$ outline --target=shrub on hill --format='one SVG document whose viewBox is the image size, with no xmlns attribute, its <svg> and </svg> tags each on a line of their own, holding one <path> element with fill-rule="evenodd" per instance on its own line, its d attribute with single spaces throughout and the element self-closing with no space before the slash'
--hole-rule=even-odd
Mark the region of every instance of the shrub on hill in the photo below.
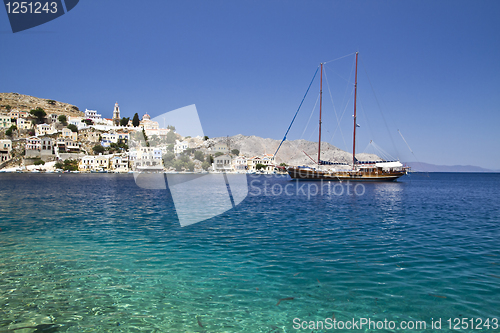
<svg viewBox="0 0 500 333">
<path fill-rule="evenodd" d="M 198 150 L 194 152 L 194 158 L 202 162 L 204 162 L 204 156 L 203 152 Z"/>
<path fill-rule="evenodd" d="M 47 114 L 46 113 L 42 108 L 38 107 L 35 109 L 30 110 L 30 114 L 36 117 L 38 123 L 44 123 L 44 120 Z"/>
<path fill-rule="evenodd" d="M 95 154 L 103 153 L 105 150 L 105 149 L 102 145 L 98 144 L 99 145 L 96 145 L 92 148 Z"/>
<path fill-rule="evenodd" d="M 77 126 L 73 124 L 70 124 L 66 127 L 69 129 L 73 132 L 78 132 L 78 128 Z"/>
<path fill-rule="evenodd" d="M 61 115 L 58 117 L 58 121 L 64 125 L 65 127 L 67 124 L 67 119 L 66 115 Z"/>
</svg>

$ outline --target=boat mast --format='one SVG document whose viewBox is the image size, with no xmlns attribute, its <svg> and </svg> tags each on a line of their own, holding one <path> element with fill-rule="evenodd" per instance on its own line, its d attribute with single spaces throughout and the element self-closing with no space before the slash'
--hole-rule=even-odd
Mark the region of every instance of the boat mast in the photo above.
<svg viewBox="0 0 500 333">
<path fill-rule="evenodd" d="M 356 160 L 355 156 L 356 140 L 356 131 L 357 125 L 356 114 L 356 110 L 357 90 L 357 74 L 358 56 L 358 52 L 356 52 L 356 63 L 355 72 L 354 99 L 354 121 L 353 140 L 353 169 L 355 168 Z"/>
<path fill-rule="evenodd" d="M 320 95 L 319 122 L 319 134 L 318 153 L 318 165 L 321 165 L 320 155 L 321 153 L 321 135 L 322 115 L 322 79 L 323 67 L 323 63 L 320 64 L 321 69 L 320 80 Z"/>
</svg>

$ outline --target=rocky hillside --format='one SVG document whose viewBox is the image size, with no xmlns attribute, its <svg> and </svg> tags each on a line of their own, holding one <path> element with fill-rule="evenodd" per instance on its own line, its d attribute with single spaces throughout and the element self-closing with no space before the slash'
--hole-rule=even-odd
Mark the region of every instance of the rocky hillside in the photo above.
<svg viewBox="0 0 500 333">
<path fill-rule="evenodd" d="M 262 138 L 255 136 L 236 135 L 228 138 L 224 137 L 218 138 L 214 138 L 215 141 L 225 143 L 229 139 L 231 149 L 237 149 L 246 156 L 254 156 L 264 154 L 274 154 L 281 141 L 267 138 Z M 276 157 L 276 162 L 281 163 L 283 162 L 289 165 L 314 165 L 314 162 L 303 153 L 304 151 L 315 160 L 317 159 L 317 143 L 304 140 L 296 140 L 292 141 L 285 141 L 281 147 Z M 342 150 L 326 142 L 322 142 L 322 150 L 321 159 L 327 161 L 352 163 L 352 154 Z M 359 160 L 381 160 L 378 156 L 371 154 L 362 154 L 355 154 Z"/>
<path fill-rule="evenodd" d="M 84 112 L 80 111 L 78 107 L 73 105 L 56 101 L 34 97 L 32 96 L 15 93 L 0 93 L 0 112 L 7 112 L 8 106 L 13 109 L 16 109 L 20 111 L 29 111 L 38 107 L 44 109 L 47 114 L 55 113 L 56 114 L 64 114 L 68 116 L 84 116 Z"/>
</svg>

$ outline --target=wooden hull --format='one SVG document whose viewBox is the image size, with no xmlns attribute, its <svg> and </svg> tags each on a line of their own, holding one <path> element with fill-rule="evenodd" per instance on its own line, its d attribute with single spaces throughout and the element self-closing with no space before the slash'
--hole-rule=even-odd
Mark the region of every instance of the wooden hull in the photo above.
<svg viewBox="0 0 500 333">
<path fill-rule="evenodd" d="M 288 167 L 287 171 L 292 179 L 311 180 L 347 181 L 361 181 L 384 182 L 394 181 L 407 173 L 406 169 L 398 171 L 372 171 L 358 170 L 338 171 L 316 170 L 292 167 Z"/>
</svg>

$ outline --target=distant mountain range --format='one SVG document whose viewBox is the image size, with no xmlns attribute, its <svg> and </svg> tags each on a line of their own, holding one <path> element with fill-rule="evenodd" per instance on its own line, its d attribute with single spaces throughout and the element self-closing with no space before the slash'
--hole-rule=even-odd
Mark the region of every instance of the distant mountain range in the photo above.
<svg viewBox="0 0 500 333">
<path fill-rule="evenodd" d="M 408 164 L 414 172 L 500 172 L 500 170 L 496 170 L 486 169 L 481 167 L 469 165 L 455 165 L 451 166 L 443 165 L 438 165 L 426 163 L 416 162 L 406 162 L 407 166 Z"/>
</svg>

